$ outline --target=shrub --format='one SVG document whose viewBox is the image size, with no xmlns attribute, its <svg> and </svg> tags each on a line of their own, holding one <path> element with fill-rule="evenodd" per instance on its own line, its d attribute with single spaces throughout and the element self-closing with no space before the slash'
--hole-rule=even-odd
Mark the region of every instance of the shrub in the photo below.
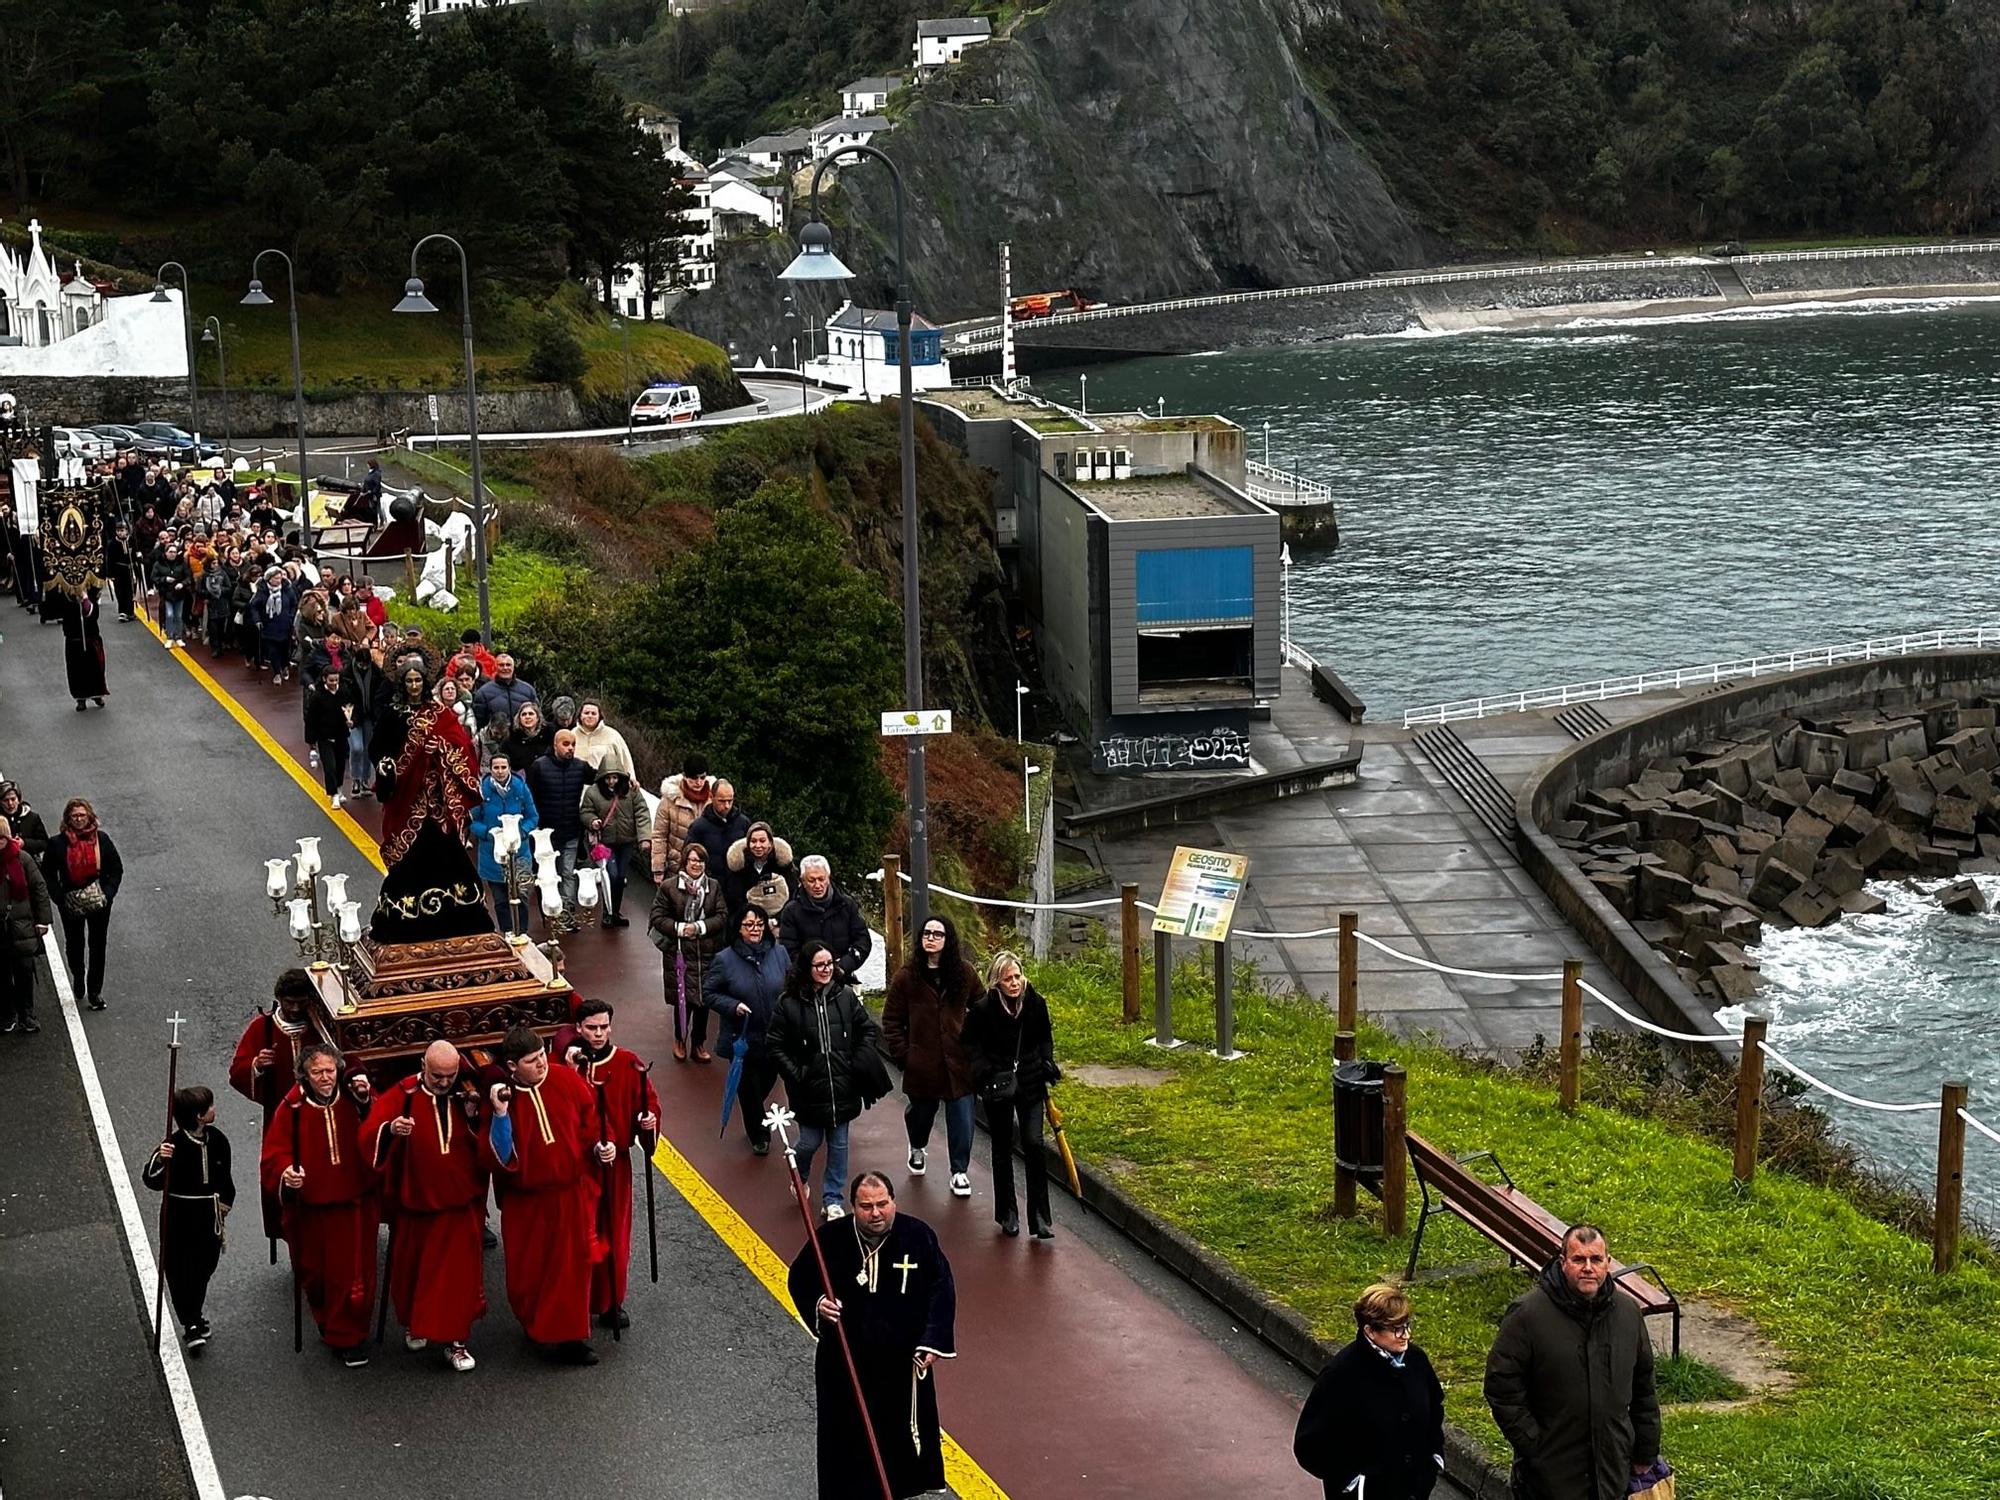
<svg viewBox="0 0 2000 1500">
<path fill-rule="evenodd" d="M 526 368 L 531 380 L 552 384 L 569 384 L 579 379 L 587 369 L 587 359 L 582 344 L 568 322 L 554 315 L 548 315 L 535 324 Z"/>
</svg>

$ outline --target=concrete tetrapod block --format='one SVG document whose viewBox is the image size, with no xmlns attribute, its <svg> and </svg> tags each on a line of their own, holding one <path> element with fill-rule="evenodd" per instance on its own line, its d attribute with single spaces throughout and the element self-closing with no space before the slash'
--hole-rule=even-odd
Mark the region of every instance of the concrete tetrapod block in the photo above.
<svg viewBox="0 0 2000 1500">
<path fill-rule="evenodd" d="M 1639 842 L 1635 847 L 1640 854 L 1654 856 L 1659 866 L 1692 879 L 1697 863 L 1694 851 L 1686 844 L 1673 838 L 1656 838 Z"/>
<path fill-rule="evenodd" d="M 1889 822 L 1882 822 L 1855 847 L 1854 854 L 1869 875 L 1887 872 L 1914 870 L 1918 867 L 1918 848 L 1916 840 L 1909 831 Z"/>
<path fill-rule="evenodd" d="M 1805 885 L 1809 878 L 1797 869 L 1781 860 L 1771 859 L 1764 864 L 1750 890 L 1749 898 L 1757 907 L 1773 911 L 1781 909 L 1784 899 Z"/>
<path fill-rule="evenodd" d="M 1934 806 L 1931 827 L 1934 834 L 1939 832 L 1971 838 L 1976 832 L 1977 806 L 1970 800 L 1956 796 L 1940 795 Z"/>
<path fill-rule="evenodd" d="M 1660 919 L 1666 917 L 1671 907 L 1692 899 L 1693 881 L 1687 877 L 1657 866 L 1641 866 L 1638 874 L 1636 904 L 1639 916 L 1648 919 Z"/>
<path fill-rule="evenodd" d="M 1889 758 L 1887 726 L 1878 722 L 1858 721 L 1841 725 L 1840 733 L 1845 745 L 1845 766 L 1850 771 L 1868 771 L 1880 766 Z"/>
<path fill-rule="evenodd" d="M 1958 874 L 1959 853 L 1954 849 L 1932 843 L 1920 843 L 1918 847 L 1917 873 L 1920 878 L 1940 878 Z"/>
<path fill-rule="evenodd" d="M 1928 826 L 1934 811 L 1936 799 L 1928 787 L 1914 788 L 1892 784 L 1885 788 L 1874 809 L 1877 815 L 1890 822 L 1906 828 L 1924 828 Z"/>
<path fill-rule="evenodd" d="M 1832 826 L 1838 826 L 1857 805 L 1856 798 L 1845 794 L 1830 784 L 1816 789 L 1805 810 L 1807 814 Z"/>
<path fill-rule="evenodd" d="M 1790 843 L 1799 841 L 1812 842 L 1822 845 L 1831 837 L 1833 823 L 1816 816 L 1804 807 L 1792 812 L 1786 820 L 1784 830 L 1785 842 Z"/>
<path fill-rule="evenodd" d="M 1739 908 L 1723 914 L 1720 923 L 1721 934 L 1724 939 L 1745 947 L 1753 947 L 1760 942 L 1763 934 L 1763 921 L 1753 912 Z"/>
<path fill-rule="evenodd" d="M 1992 770 L 2000 761 L 2000 754 L 1996 754 L 1995 733 L 1993 729 L 1984 727 L 1963 728 L 1939 741 L 1940 751 L 1949 751 L 1966 771 Z"/>
<path fill-rule="evenodd" d="M 1975 880 L 1962 879 L 1954 881 L 1937 892 L 1936 898 L 1940 906 L 1947 911 L 1956 914 L 1982 914 L 1988 910 L 1988 904 L 1982 890 Z"/>
<path fill-rule="evenodd" d="M 1841 897 L 1842 914 L 1853 915 L 1877 915 L 1887 911 L 1887 902 L 1885 898 L 1864 890 Z"/>
<path fill-rule="evenodd" d="M 1726 1002 L 1733 1003 L 1742 1003 L 1754 997 L 1758 984 L 1758 975 L 1750 969 L 1724 964 L 1708 970 L 1706 977 Z"/>
<path fill-rule="evenodd" d="M 1839 735 L 1800 731 L 1792 747 L 1791 763 L 1813 780 L 1830 780 L 1846 767 L 1846 743 Z"/>
<path fill-rule="evenodd" d="M 1742 876 L 1734 862 L 1724 865 L 1710 862 L 1698 866 L 1694 875 L 1698 890 L 1705 887 L 1732 895 L 1742 895 Z"/>
<path fill-rule="evenodd" d="M 1863 772 L 1849 770 L 1836 773 L 1829 785 L 1831 791 L 1845 795 L 1852 799 L 1872 801 L 1877 793 L 1877 785 L 1874 777 Z"/>
<path fill-rule="evenodd" d="M 1814 869 L 1813 882 L 1835 897 L 1842 897 L 1861 890 L 1866 880 L 1860 861 L 1851 850 L 1831 850 L 1822 855 Z"/>
<path fill-rule="evenodd" d="M 1839 898 L 1815 885 L 1807 885 L 1793 892 L 1784 899 L 1780 907 L 1783 914 L 1802 927 L 1815 928 L 1832 921 L 1840 912 Z"/>
<path fill-rule="evenodd" d="M 1892 759 L 1901 756 L 1919 759 L 1930 753 L 1924 722 L 1917 718 L 1898 718 L 1885 724 L 1887 756 Z"/>
</svg>

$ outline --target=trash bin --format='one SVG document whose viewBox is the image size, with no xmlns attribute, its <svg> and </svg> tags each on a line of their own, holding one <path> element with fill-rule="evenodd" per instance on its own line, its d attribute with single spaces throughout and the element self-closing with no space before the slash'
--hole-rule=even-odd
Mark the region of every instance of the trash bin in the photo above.
<svg viewBox="0 0 2000 1500">
<path fill-rule="evenodd" d="M 1385 1138 L 1383 1081 L 1386 1062 L 1361 1060 L 1339 1063 L 1334 1072 L 1335 1165 L 1347 1171 L 1372 1192 L 1379 1193 L 1384 1171 Z"/>
</svg>

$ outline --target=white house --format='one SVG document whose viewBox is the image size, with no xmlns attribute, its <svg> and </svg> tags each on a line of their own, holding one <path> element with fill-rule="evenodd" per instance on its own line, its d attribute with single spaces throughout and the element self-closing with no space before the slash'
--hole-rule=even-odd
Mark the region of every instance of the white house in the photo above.
<svg viewBox="0 0 2000 1500">
<path fill-rule="evenodd" d="M 983 17 L 918 20 L 913 54 L 917 75 L 922 78 L 958 60 L 965 49 L 988 42 L 993 38 L 990 22 Z"/>
<path fill-rule="evenodd" d="M 870 400 L 897 393 L 899 385 L 896 314 L 891 310 L 861 308 L 847 301 L 827 321 L 824 331 L 825 350 L 805 363 L 807 375 L 824 383 L 839 386 Z M 950 387 L 950 366 L 942 351 L 942 330 L 919 314 L 912 321 L 912 382 L 915 391 Z"/>
<path fill-rule="evenodd" d="M 888 97 L 903 85 L 900 74 L 857 79 L 842 86 L 842 115 L 852 118 L 878 114 L 885 109 Z"/>
<path fill-rule="evenodd" d="M 785 170 L 787 157 L 804 157 L 810 155 L 810 140 L 803 131 L 781 134 L 766 134 L 734 149 L 728 155 L 741 158 L 765 175 L 778 175 Z"/>
<path fill-rule="evenodd" d="M 409 16 L 412 26 L 420 28 L 427 21 L 437 16 L 456 13 L 486 6 L 526 3 L 526 0 L 410 0 Z"/>
<path fill-rule="evenodd" d="M 778 227 L 782 217 L 782 192 L 777 186 L 765 186 L 743 181 L 729 174 L 718 174 L 712 180 L 710 202 L 715 238 L 726 239 L 741 233 Z"/>
<path fill-rule="evenodd" d="M 40 220 L 30 219 L 30 246 L 19 255 L 0 248 L 0 343 L 40 349 L 59 342 L 104 321 L 107 305 L 106 288 L 84 276 L 79 262 L 73 265 L 73 274 L 65 278 L 56 269 L 41 240 Z"/>
<path fill-rule="evenodd" d="M 712 286 L 715 278 L 715 237 L 709 173 L 675 147 L 670 157 L 678 166 L 685 161 L 692 165 L 677 172 L 676 182 L 690 191 L 695 202 L 682 215 L 690 231 L 670 246 L 671 270 L 664 261 L 655 267 L 651 318 L 662 320 L 672 308 L 675 291 L 700 291 Z M 636 262 L 620 267 L 612 283 L 612 308 L 626 317 L 645 317 L 642 305 L 646 296 L 642 269 Z"/>
<path fill-rule="evenodd" d="M 812 160 L 818 161 L 848 147 L 866 144 L 877 135 L 886 133 L 892 125 L 886 117 L 879 115 L 852 116 L 842 115 L 829 118 L 812 127 L 808 134 Z"/>
</svg>

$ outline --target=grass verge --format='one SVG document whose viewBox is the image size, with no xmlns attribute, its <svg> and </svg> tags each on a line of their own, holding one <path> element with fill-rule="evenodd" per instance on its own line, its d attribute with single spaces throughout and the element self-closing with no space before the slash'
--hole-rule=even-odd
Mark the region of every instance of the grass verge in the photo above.
<svg viewBox="0 0 2000 1500">
<path fill-rule="evenodd" d="M 1867 1217 L 1840 1195 L 1767 1170 L 1747 1193 L 1733 1186 L 1727 1152 L 1649 1120 L 1587 1105 L 1572 1117 L 1558 1112 L 1553 1091 L 1483 1063 L 1364 1026 L 1362 1055 L 1399 1060 L 1409 1071 L 1410 1127 L 1449 1151 L 1497 1150 L 1520 1186 L 1556 1214 L 1604 1223 L 1616 1254 L 1657 1264 L 1681 1296 L 1728 1308 L 1752 1320 L 1799 1381 L 1795 1390 L 1728 1410 L 1667 1408 L 1664 1451 L 1681 1471 L 1685 1500 L 1986 1500 L 2000 1489 L 2000 1440 L 1992 1394 L 2000 1385 L 2000 1284 L 1991 1255 L 1976 1250 L 1953 1277 L 1932 1277 L 1927 1246 Z M 1071 1143 L 1141 1202 L 1231 1262 L 1248 1280 L 1302 1312 L 1325 1340 L 1351 1337 L 1350 1301 L 1363 1284 L 1402 1272 L 1409 1240 L 1381 1235 L 1378 1218 L 1333 1219 L 1329 1066 L 1334 1022 L 1322 1003 L 1262 992 L 1252 971 L 1238 983 L 1237 1044 L 1248 1056 L 1223 1064 L 1200 1049 L 1213 1039 L 1212 992 L 1192 962 L 1175 975 L 1175 1032 L 1199 1044 L 1169 1054 L 1145 1045 L 1146 1027 L 1121 1025 L 1117 955 L 1103 949 L 1033 968 L 1037 987 L 1049 1000 L 1062 1060 L 1166 1069 L 1172 1077 L 1156 1087 L 1060 1085 Z M 1499 1265 L 1492 1247 L 1452 1219 L 1436 1219 L 1425 1237 L 1423 1267 L 1473 1267 L 1415 1288 L 1421 1340 L 1445 1381 L 1449 1417 L 1503 1451 L 1481 1395 L 1483 1360 L 1499 1315 L 1528 1279 Z M 1708 1371 L 1672 1373 L 1676 1396 L 1721 1400 Z"/>
</svg>

